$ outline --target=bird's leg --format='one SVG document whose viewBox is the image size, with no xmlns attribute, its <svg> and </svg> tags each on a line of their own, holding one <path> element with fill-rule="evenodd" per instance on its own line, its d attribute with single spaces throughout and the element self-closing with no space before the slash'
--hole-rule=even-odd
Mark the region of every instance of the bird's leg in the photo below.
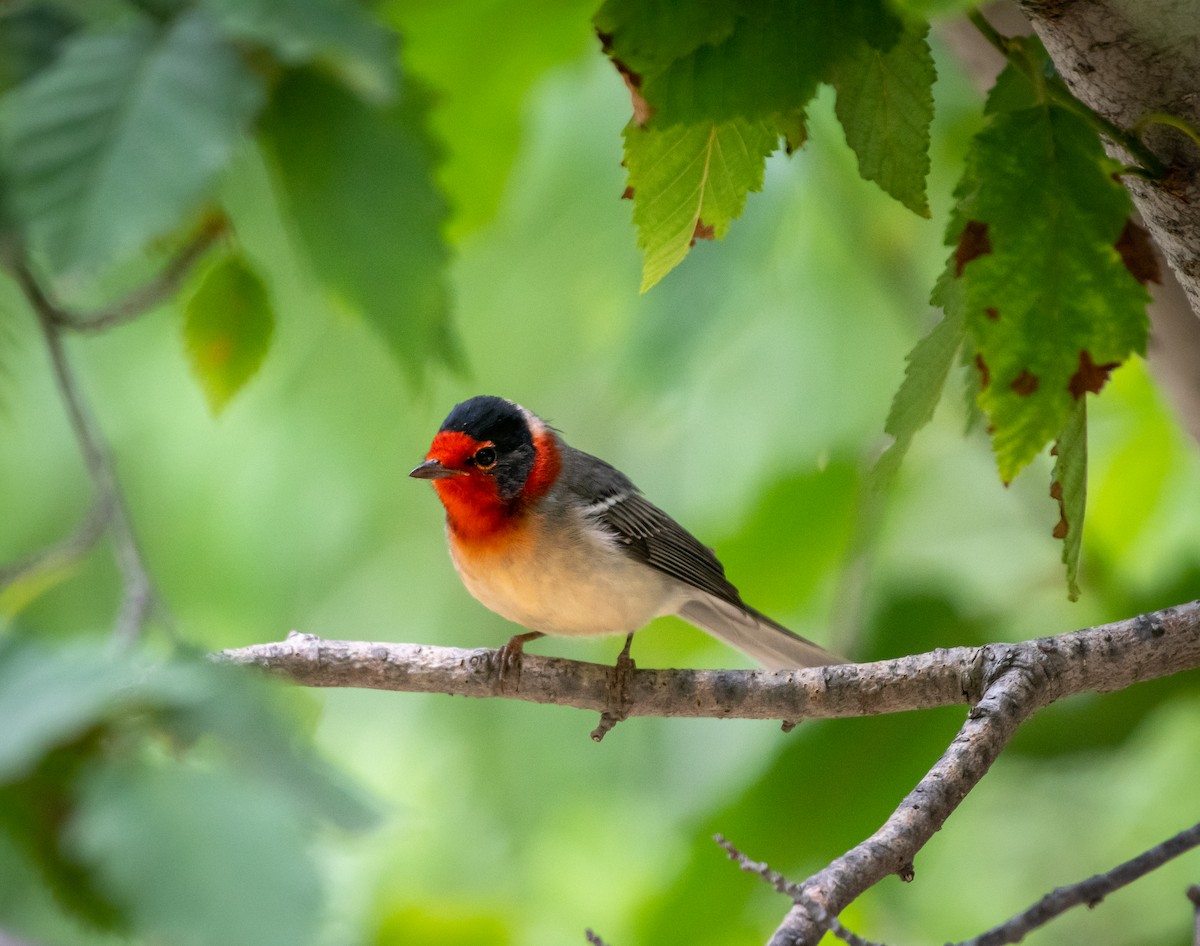
<svg viewBox="0 0 1200 946">
<path fill-rule="evenodd" d="M 515 687 L 519 685 L 520 674 L 524 648 L 525 644 L 545 636 L 543 632 L 532 631 L 515 635 L 497 651 L 497 655 L 499 667 L 499 681 L 502 689 L 511 674 Z"/>
<path fill-rule="evenodd" d="M 627 713 L 629 677 L 637 667 L 630 655 L 631 646 L 634 635 L 631 631 L 627 637 L 624 645 L 616 660 L 610 691 L 610 708 L 602 713 L 599 725 L 591 732 L 591 738 L 597 742 L 601 741 L 606 733 L 612 729 L 616 724 L 626 718 Z"/>
</svg>

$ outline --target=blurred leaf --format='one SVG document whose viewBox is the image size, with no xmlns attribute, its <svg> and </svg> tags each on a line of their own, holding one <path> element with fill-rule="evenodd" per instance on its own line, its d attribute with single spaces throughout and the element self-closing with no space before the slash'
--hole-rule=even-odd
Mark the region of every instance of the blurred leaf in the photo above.
<svg viewBox="0 0 1200 946">
<path fill-rule="evenodd" d="M 1132 209 L 1127 191 L 1112 177 L 1117 166 L 1105 155 L 1094 129 L 1075 113 L 1044 99 L 1034 107 L 992 112 L 984 130 L 973 139 L 949 237 L 956 246 L 947 267 L 963 281 L 962 305 L 983 380 L 979 401 L 994 427 L 993 443 L 1001 477 L 1007 483 L 1066 425 L 1075 403 L 1084 391 L 1098 391 L 1111 369 L 1145 347 L 1147 293 L 1125 267 L 1114 245 Z M 1021 81 L 1010 66 L 1002 88 Z"/>
<path fill-rule="evenodd" d="M 48 3 L 12 5 L 0 12 L 0 95 L 27 79 L 52 62 L 60 51 L 65 40 L 77 27 L 77 21 L 56 5 Z"/>
<path fill-rule="evenodd" d="M 0 639 L 0 718 L 5 722 L 0 728 L 0 783 L 16 780 L 34 768 L 42 757 L 56 747 L 72 741 L 110 717 L 115 705 L 126 696 L 133 679 L 133 668 L 117 661 L 103 648 L 91 643 L 74 643 L 52 652 L 13 637 Z"/>
<path fill-rule="evenodd" d="M 194 373 L 202 385 L 213 413 L 217 414 L 257 371 L 266 355 L 274 329 L 274 314 L 266 288 L 257 274 L 239 253 L 222 260 L 206 272 L 201 283 L 186 304 L 184 332 L 185 347 Z"/>
<path fill-rule="evenodd" d="M 200 5 L 211 12 L 225 32 L 234 37 L 259 43 L 273 50 L 283 63 L 290 65 L 317 64 L 363 97 L 379 102 L 385 101 L 394 94 L 397 82 L 396 57 L 396 37 L 367 13 L 356 0 L 200 0 Z"/>
<path fill-rule="evenodd" d="M 1077 401 L 1062 432 L 1057 437 L 1055 447 L 1057 456 L 1052 477 L 1051 496 L 1058 502 L 1060 509 L 1060 521 L 1054 530 L 1054 537 L 1063 540 L 1062 560 L 1065 564 L 1069 598 L 1073 601 L 1079 598 L 1078 571 L 1087 494 L 1087 421 L 1086 398 L 1082 395 Z"/>
<path fill-rule="evenodd" d="M 74 739 L 47 752 L 33 769 L 14 781 L 0 781 L 0 834 L 7 837 L 33 874 L 64 909 L 95 926 L 106 929 L 125 925 L 126 919 L 118 908 L 97 888 L 91 871 L 71 852 L 63 849 L 59 838 L 74 806 L 74 789 L 80 773 L 100 755 L 105 731 L 98 725 Z"/>
<path fill-rule="evenodd" d="M 932 87 L 937 74 L 927 39 L 928 27 L 906 28 L 892 47 L 883 51 L 862 42 L 834 65 L 831 82 L 837 91 L 836 110 L 849 144 L 855 152 L 862 178 L 876 182 L 883 190 L 922 217 L 930 216 L 925 186 L 929 170 L 930 127 L 933 119 Z"/>
<path fill-rule="evenodd" d="M 903 15 L 924 20 L 930 19 L 936 16 L 946 16 L 967 11 L 980 5 L 974 0 L 890 0 L 889 6 Z"/>
<path fill-rule="evenodd" d="M 4 141 L 11 178 L 13 204 L 36 242 L 45 249 L 55 267 L 64 273 L 98 268 L 142 247 L 147 241 L 176 227 L 182 216 L 200 200 L 229 159 L 244 127 L 262 102 L 262 85 L 207 17 L 192 12 L 159 29 L 141 21 L 106 32 L 83 35 L 70 41 L 59 59 L 9 95 L 5 103 Z"/>
<path fill-rule="evenodd" d="M 906 356 L 905 378 L 894 396 L 884 430 L 895 439 L 877 462 L 872 477 L 875 488 L 883 488 L 895 474 L 916 433 L 930 421 L 940 400 L 946 379 L 960 349 L 965 335 L 961 309 L 950 307 L 943 318 Z"/>
<path fill-rule="evenodd" d="M 319 880 L 307 851 L 305 824 L 286 794 L 264 790 L 263 786 L 221 771 L 202 771 L 181 766 L 122 763 L 103 768 L 83 780 L 75 816 L 68 830 L 68 844 L 97 871 L 98 882 L 127 909 L 139 928 L 168 943 L 222 945 L 251 942 L 260 946 L 297 946 L 314 941 L 321 903 Z"/>
<path fill-rule="evenodd" d="M 315 270 L 330 291 L 369 322 L 404 366 L 417 376 L 432 357 L 454 364 L 458 356 L 449 323 L 445 268 L 449 259 L 442 232 L 448 210 L 432 179 L 437 156 L 425 129 L 426 100 L 417 83 L 407 80 L 400 101 L 385 107 L 372 107 L 313 73 L 298 71 L 279 85 L 263 122 L 264 140 L 274 165 L 284 201 Z"/>
<path fill-rule="evenodd" d="M 667 129 L 641 128 L 631 123 L 625 130 L 625 159 L 633 192 L 634 221 L 638 229 L 638 242 L 645 255 L 641 291 L 646 292 L 682 260 L 697 237 L 723 238 L 732 220 L 741 214 L 748 192 L 761 190 L 766 156 L 776 147 L 777 133 L 769 123 L 738 120 L 719 125 L 675 126 Z"/>
</svg>

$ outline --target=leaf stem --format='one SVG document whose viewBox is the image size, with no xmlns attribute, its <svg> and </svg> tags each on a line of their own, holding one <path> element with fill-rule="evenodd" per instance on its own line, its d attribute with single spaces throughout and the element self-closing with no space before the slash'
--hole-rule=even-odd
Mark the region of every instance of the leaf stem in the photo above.
<svg viewBox="0 0 1200 946">
<path fill-rule="evenodd" d="M 1158 181 L 1166 175 L 1166 169 L 1160 159 L 1141 141 L 1136 132 L 1129 132 L 1098 113 L 1076 98 L 1061 81 L 1049 81 L 1036 69 L 1024 53 L 1026 45 L 1023 39 L 1006 36 L 998 31 L 977 8 L 967 12 L 968 19 L 990 44 L 1002 54 L 1009 64 L 1016 68 L 1048 96 L 1055 104 L 1068 109 L 1088 121 L 1097 132 L 1122 147 L 1142 164 L 1137 175 Z M 1178 127 L 1174 122 L 1162 122 Z"/>
</svg>

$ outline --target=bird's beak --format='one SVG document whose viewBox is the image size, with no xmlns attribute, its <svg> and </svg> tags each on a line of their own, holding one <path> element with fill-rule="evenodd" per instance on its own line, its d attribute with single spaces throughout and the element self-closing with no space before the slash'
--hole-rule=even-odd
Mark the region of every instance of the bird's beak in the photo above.
<svg viewBox="0 0 1200 946">
<path fill-rule="evenodd" d="M 433 480 L 441 479 L 459 475 L 463 472 L 444 466 L 438 459 L 427 459 L 411 471 L 409 476 L 415 478 Z"/>
</svg>

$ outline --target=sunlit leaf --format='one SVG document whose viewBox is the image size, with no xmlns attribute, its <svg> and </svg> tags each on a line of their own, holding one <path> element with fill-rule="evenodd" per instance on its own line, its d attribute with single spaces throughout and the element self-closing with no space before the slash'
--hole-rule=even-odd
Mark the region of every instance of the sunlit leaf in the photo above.
<svg viewBox="0 0 1200 946">
<path fill-rule="evenodd" d="M 766 156 L 775 148 L 778 138 L 772 124 L 738 120 L 719 125 L 675 126 L 663 129 L 628 126 L 625 131 L 626 159 L 634 206 L 633 216 L 644 257 L 641 291 L 645 292 L 682 261 L 696 238 L 723 238 L 732 220 L 741 214 L 748 192 L 761 190 Z"/>
<path fill-rule="evenodd" d="M 933 117 L 932 85 L 937 74 L 926 37 L 928 26 L 906 28 L 890 48 L 882 50 L 863 42 L 834 64 L 831 81 L 837 91 L 836 110 L 850 145 L 857 157 L 860 173 L 865 179 L 875 181 L 882 189 L 921 216 L 929 217 L 926 184 L 929 167 L 930 128 Z"/>
<path fill-rule="evenodd" d="M 4 137 L 11 177 L 12 203 L 31 235 L 59 271 L 88 270 L 117 260 L 179 224 L 180 217 L 200 200 L 229 159 L 242 131 L 262 100 L 261 84 L 205 15 L 189 14 L 160 29 L 140 21 L 110 32 L 87 34 L 69 42 L 60 58 L 12 93 L 6 101 Z"/>
<path fill-rule="evenodd" d="M 275 317 L 266 288 L 257 274 L 240 255 L 230 255 L 210 268 L 186 305 L 184 331 L 185 346 L 193 371 L 203 388 L 214 413 L 219 413 L 259 368 L 266 354 L 273 333 Z"/>
</svg>

